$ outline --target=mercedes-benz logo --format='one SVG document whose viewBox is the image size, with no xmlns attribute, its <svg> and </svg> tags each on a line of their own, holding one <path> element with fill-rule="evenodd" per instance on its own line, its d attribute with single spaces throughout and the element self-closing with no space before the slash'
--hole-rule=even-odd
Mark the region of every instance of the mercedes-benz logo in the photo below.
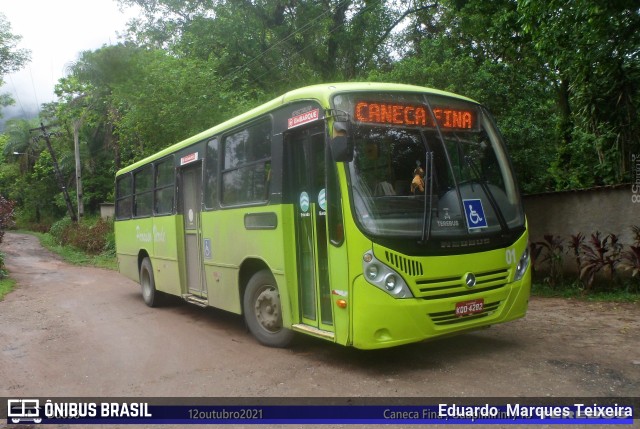
<svg viewBox="0 0 640 429">
<path fill-rule="evenodd" d="M 465 283 L 468 288 L 471 288 L 475 286 L 476 284 L 476 278 L 474 274 L 472 273 L 468 273 L 466 276 Z"/>
</svg>

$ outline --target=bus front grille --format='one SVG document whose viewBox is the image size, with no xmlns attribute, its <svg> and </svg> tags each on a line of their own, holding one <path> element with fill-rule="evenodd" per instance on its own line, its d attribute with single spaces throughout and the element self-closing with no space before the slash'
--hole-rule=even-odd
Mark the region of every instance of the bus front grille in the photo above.
<svg viewBox="0 0 640 429">
<path fill-rule="evenodd" d="M 508 281 L 509 273 L 509 269 L 500 269 L 491 271 L 479 273 L 475 273 L 476 281 L 474 287 L 467 287 L 465 283 L 465 275 L 454 276 L 441 278 L 421 279 L 416 279 L 417 290 L 416 297 L 427 299 L 440 299 L 456 297 L 462 297 L 475 294 L 482 292 L 493 291 L 505 287 Z"/>
<path fill-rule="evenodd" d="M 410 259 L 406 257 L 393 253 L 389 251 L 385 251 L 385 256 L 389 264 L 398 270 L 406 274 L 411 277 L 422 276 L 423 274 L 423 267 L 421 262 L 416 260 Z"/>
<path fill-rule="evenodd" d="M 482 312 L 472 314 L 464 316 L 460 316 L 456 315 L 455 309 L 450 311 L 430 313 L 428 315 L 435 325 L 447 325 L 470 321 L 487 317 L 493 314 L 498 308 L 501 302 L 500 301 L 489 303 L 485 303 Z"/>
</svg>

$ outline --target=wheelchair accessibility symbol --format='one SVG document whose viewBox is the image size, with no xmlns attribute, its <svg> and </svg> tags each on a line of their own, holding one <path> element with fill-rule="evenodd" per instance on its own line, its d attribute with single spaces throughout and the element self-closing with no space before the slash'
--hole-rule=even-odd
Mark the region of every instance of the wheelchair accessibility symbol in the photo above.
<svg viewBox="0 0 640 429">
<path fill-rule="evenodd" d="M 211 244 L 211 239 L 209 238 L 205 238 L 204 241 L 203 251 L 205 260 L 206 259 L 211 259 L 212 257 Z"/>
<path fill-rule="evenodd" d="M 469 229 L 483 228 L 488 226 L 485 214 L 483 208 L 481 199 L 464 199 L 463 202 L 465 213 L 468 222 Z"/>
</svg>

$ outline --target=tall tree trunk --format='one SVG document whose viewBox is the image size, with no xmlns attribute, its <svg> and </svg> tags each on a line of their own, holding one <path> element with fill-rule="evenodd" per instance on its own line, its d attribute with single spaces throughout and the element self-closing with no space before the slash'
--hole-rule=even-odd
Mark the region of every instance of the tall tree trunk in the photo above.
<svg viewBox="0 0 640 429">
<path fill-rule="evenodd" d="M 341 1 L 336 4 L 334 12 L 332 16 L 332 23 L 327 42 L 327 60 L 324 69 L 323 77 L 328 80 L 336 78 L 337 61 L 339 53 L 340 43 L 343 33 L 342 29 L 346 22 L 346 13 L 351 4 L 351 1 Z"/>
</svg>

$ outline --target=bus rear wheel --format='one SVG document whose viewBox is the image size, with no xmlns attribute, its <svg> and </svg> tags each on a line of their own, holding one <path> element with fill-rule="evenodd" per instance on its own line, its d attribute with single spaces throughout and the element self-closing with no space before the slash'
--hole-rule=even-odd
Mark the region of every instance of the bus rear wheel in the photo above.
<svg viewBox="0 0 640 429">
<path fill-rule="evenodd" d="M 157 307 L 160 302 L 160 294 L 156 289 L 152 265 L 149 258 L 145 257 L 142 262 L 140 269 L 140 273 L 139 277 L 141 286 L 143 300 L 148 307 Z"/>
<path fill-rule="evenodd" d="M 245 290 L 243 301 L 243 308 L 245 320 L 250 331 L 258 341 L 264 345 L 272 347 L 286 347 L 291 341 L 293 337 L 293 332 L 283 327 L 282 316 L 282 308 L 279 294 L 275 280 L 269 270 L 261 270 L 254 274 L 249 281 Z"/>
</svg>

